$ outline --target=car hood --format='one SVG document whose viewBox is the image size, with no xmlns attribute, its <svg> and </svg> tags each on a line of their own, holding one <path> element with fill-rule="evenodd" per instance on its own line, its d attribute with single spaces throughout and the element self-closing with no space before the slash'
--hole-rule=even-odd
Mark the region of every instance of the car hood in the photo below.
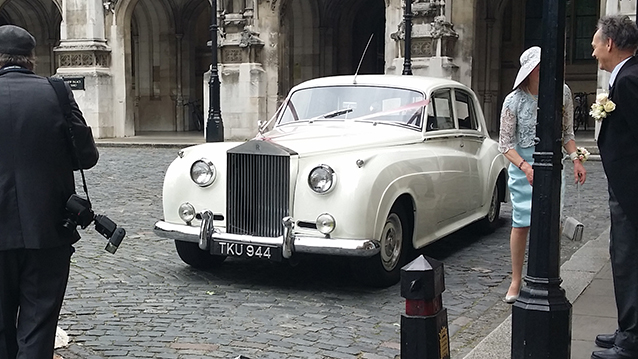
<svg viewBox="0 0 638 359">
<path fill-rule="evenodd" d="M 423 141 L 420 131 L 403 128 L 395 125 L 351 122 L 339 122 L 331 123 L 319 122 L 311 123 L 291 124 L 277 127 L 263 135 L 262 140 L 271 141 L 303 155 L 313 154 L 319 152 L 352 150 L 372 147 L 389 146 Z"/>
</svg>

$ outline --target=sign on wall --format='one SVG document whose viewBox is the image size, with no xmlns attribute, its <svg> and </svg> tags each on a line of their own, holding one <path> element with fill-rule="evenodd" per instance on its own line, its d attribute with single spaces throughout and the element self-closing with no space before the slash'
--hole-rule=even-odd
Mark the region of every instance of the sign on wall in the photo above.
<svg viewBox="0 0 638 359">
<path fill-rule="evenodd" d="M 85 90 L 85 78 L 83 77 L 63 77 L 64 81 L 69 85 L 72 90 Z"/>
</svg>

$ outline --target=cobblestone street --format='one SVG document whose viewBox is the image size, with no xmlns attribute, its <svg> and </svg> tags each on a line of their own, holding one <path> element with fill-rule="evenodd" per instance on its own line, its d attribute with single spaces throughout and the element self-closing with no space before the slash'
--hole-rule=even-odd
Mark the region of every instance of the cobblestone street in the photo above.
<svg viewBox="0 0 638 359">
<path fill-rule="evenodd" d="M 306 257 L 296 266 L 261 261 L 227 260 L 220 269 L 208 271 L 194 270 L 179 260 L 173 242 L 156 237 L 152 231 L 154 222 L 162 217 L 161 195 L 164 172 L 177 153 L 177 148 L 133 147 L 100 147 L 101 158 L 97 166 L 86 173 L 90 195 L 96 214 L 105 214 L 127 230 L 127 236 L 114 256 L 104 250 L 106 240 L 93 229 L 85 231 L 72 260 L 71 274 L 59 325 L 70 335 L 70 346 L 56 352 L 65 358 L 234 358 L 242 354 L 250 359 L 283 358 L 396 358 L 400 352 L 400 317 L 405 308 L 399 285 L 384 289 L 364 288 L 351 276 L 347 260 Z M 442 301 L 448 312 L 452 358 L 461 358 L 510 313 L 510 307 L 501 301 L 509 284 L 510 263 L 509 256 L 510 206 L 505 204 L 501 213 L 501 226 L 493 235 L 479 237 L 468 227 L 420 251 L 444 263 L 446 287 Z M 572 184 L 571 165 L 567 165 L 568 181 L 564 215 L 578 217 L 586 225 L 582 243 L 562 239 L 561 259 L 565 262 L 584 242 L 595 238 L 609 226 L 606 182 L 601 162 L 585 162 L 588 173 L 587 183 L 580 191 Z"/>
</svg>

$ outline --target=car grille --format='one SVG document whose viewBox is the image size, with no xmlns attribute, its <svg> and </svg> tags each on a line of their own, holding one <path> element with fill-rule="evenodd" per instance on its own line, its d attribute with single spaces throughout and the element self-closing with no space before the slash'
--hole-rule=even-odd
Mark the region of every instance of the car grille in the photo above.
<svg viewBox="0 0 638 359">
<path fill-rule="evenodd" d="M 290 176 L 290 156 L 293 152 L 280 146 L 267 142 L 255 140 L 246 143 L 228 151 L 227 156 L 228 173 L 227 184 L 227 233 L 267 237 L 277 237 L 283 234 L 282 218 L 289 216 Z"/>
</svg>

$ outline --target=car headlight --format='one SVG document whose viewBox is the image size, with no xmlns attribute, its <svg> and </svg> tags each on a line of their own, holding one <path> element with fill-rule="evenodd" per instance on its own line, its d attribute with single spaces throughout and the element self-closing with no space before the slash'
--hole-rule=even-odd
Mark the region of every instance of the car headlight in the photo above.
<svg viewBox="0 0 638 359">
<path fill-rule="evenodd" d="M 180 218 L 185 222 L 188 223 L 192 222 L 196 215 L 195 209 L 193 205 L 187 202 L 180 205 L 178 210 Z"/>
<path fill-rule="evenodd" d="M 212 162 L 206 159 L 202 159 L 193 163 L 190 170 L 190 175 L 192 180 L 198 185 L 204 187 L 211 185 L 214 181 L 216 177 L 216 171 L 215 167 Z"/>
<path fill-rule="evenodd" d="M 312 170 L 309 175 L 308 179 L 308 183 L 310 187 L 314 192 L 322 194 L 330 191 L 334 187 L 336 179 L 336 175 L 332 168 L 327 165 L 319 165 Z"/>
<path fill-rule="evenodd" d="M 336 225 L 334 217 L 327 213 L 322 213 L 324 214 L 319 215 L 316 221 L 316 226 L 318 230 L 322 233 L 326 235 L 329 234 L 334 231 Z"/>
</svg>

